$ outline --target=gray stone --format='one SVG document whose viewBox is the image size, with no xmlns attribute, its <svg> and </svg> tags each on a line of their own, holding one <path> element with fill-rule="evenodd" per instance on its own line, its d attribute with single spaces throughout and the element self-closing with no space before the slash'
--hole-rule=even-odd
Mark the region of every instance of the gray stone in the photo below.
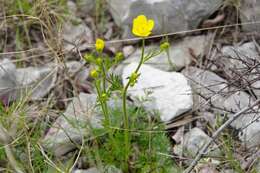
<svg viewBox="0 0 260 173">
<path fill-rule="evenodd" d="M 76 3 L 70 0 L 67 1 L 67 6 L 70 14 L 68 15 L 73 15 L 75 18 L 77 11 L 77 5 L 75 4 Z"/>
<path fill-rule="evenodd" d="M 221 91 L 223 92 L 228 90 L 227 85 L 227 81 L 216 74 L 212 72 L 205 70 L 200 69 L 195 67 L 189 67 L 185 69 L 181 72 L 190 80 L 190 82 L 194 90 L 198 93 L 206 97 L 213 96 L 211 95 L 216 93 L 216 94 Z"/>
<path fill-rule="evenodd" d="M 36 100 L 41 98 L 47 95 L 52 88 L 54 87 L 56 80 L 57 68 L 45 67 L 37 68 L 39 67 L 27 67 L 29 68 L 25 68 L 17 69 L 16 77 L 19 84 L 23 86 L 23 92 L 24 94 L 28 94 L 32 100 Z"/>
<path fill-rule="evenodd" d="M 134 53 L 135 52 L 135 48 L 131 45 L 123 47 L 123 51 L 124 57 L 128 57 Z"/>
<path fill-rule="evenodd" d="M 254 94 L 255 94 L 257 98 L 260 98 L 260 78 L 259 80 L 255 82 L 250 86 L 253 88 Z"/>
<path fill-rule="evenodd" d="M 31 100 L 36 100 L 40 99 L 48 94 L 50 91 L 55 85 L 58 70 L 62 68 L 65 68 L 63 64 L 58 64 L 50 63 L 45 66 L 41 67 L 32 67 L 22 68 L 16 69 L 16 75 L 15 73 L 17 83 L 21 86 L 22 86 L 20 90 L 24 94 L 29 94 Z M 75 73 L 80 71 L 86 75 L 88 75 L 88 71 L 85 70 L 87 69 L 82 68 L 84 64 L 76 61 L 70 61 L 65 64 L 66 68 L 67 71 L 66 71 L 69 76 L 73 76 Z"/>
<path fill-rule="evenodd" d="M 259 45 L 255 42 L 249 42 L 247 43 L 241 44 L 237 44 L 233 46 L 224 46 L 221 50 L 219 54 L 215 54 L 212 56 L 212 60 L 217 64 L 218 68 L 222 69 L 222 70 L 226 76 L 227 75 L 229 79 L 241 79 L 236 83 L 240 82 L 243 85 L 253 89 L 253 91 L 257 97 L 260 97 L 260 82 L 259 84 L 260 76 L 259 78 L 260 71 L 260 67 L 255 65 L 260 63 Z M 251 84 L 251 86 L 249 85 L 247 84 Z"/>
<path fill-rule="evenodd" d="M 125 32 L 124 36 L 127 37 L 131 36 L 131 32 L 132 22 L 135 17 L 141 14 L 145 15 L 149 18 L 155 19 L 155 28 L 153 32 L 154 34 L 169 33 L 173 32 L 184 31 L 197 28 L 202 20 L 206 19 L 218 9 L 222 3 L 222 0 L 129 0 L 125 1 L 119 0 L 108 0 L 109 9 L 117 25 L 122 28 Z"/>
<path fill-rule="evenodd" d="M 64 40 L 64 49 L 67 51 L 76 51 L 76 46 L 79 50 L 83 50 L 89 47 L 89 45 L 87 44 L 93 43 L 93 35 L 91 30 L 81 21 L 81 22 L 77 24 L 73 24 L 72 22 L 67 22 L 62 26 L 64 26 L 62 34 L 62 36 Z"/>
<path fill-rule="evenodd" d="M 231 77 L 236 75 L 236 73 L 242 73 L 244 74 L 248 69 L 248 65 L 252 66 L 258 61 L 260 61 L 260 56 L 257 50 L 257 45 L 254 44 L 257 44 L 253 42 L 249 42 L 241 45 L 227 46 L 226 46 L 221 49 L 221 53 L 220 57 L 215 57 L 215 59 L 218 59 L 220 64 L 224 69 L 223 70 Z M 256 77 L 250 74 L 246 74 L 246 75 L 250 75 L 249 77 L 251 78 Z M 251 71 L 251 73 L 253 72 L 255 71 Z"/>
<path fill-rule="evenodd" d="M 218 101 L 221 104 L 222 95 L 220 94 L 228 92 L 227 83 L 227 81 L 214 73 L 209 71 L 204 70 L 194 67 L 188 67 L 181 72 L 189 79 L 189 83 L 190 83 L 193 89 L 194 93 L 193 98 L 194 96 L 194 109 L 198 109 L 198 108 L 202 109 L 207 108 L 208 103 L 216 104 Z"/>
<path fill-rule="evenodd" d="M 96 1 L 94 0 L 77 0 L 77 5 L 80 12 L 86 14 L 90 14 L 95 9 Z"/>
<path fill-rule="evenodd" d="M 220 98 L 218 102 L 214 102 L 216 103 L 214 105 L 223 110 L 226 110 L 228 112 L 237 112 L 246 107 L 251 105 L 250 104 L 255 100 L 246 93 L 242 91 L 236 91 L 235 93 L 227 95 L 227 96 Z M 232 93 L 232 92 L 233 91 L 229 92 Z"/>
<path fill-rule="evenodd" d="M 246 93 L 242 91 L 237 91 L 233 88 L 227 87 L 227 82 L 215 74 L 209 71 L 205 71 L 194 67 L 189 67 L 182 72 L 189 78 L 195 93 L 203 96 L 202 101 L 204 102 L 196 103 L 198 99 L 195 99 L 194 104 L 201 110 L 203 110 L 205 106 L 208 110 L 209 108 L 213 110 L 217 113 L 227 113 L 228 116 L 231 117 L 242 109 L 249 106 L 255 100 L 251 96 Z M 260 122 L 259 124 L 260 119 L 260 115 L 257 107 L 253 109 L 253 112 L 241 115 L 240 117 L 231 124 L 232 127 L 240 131 L 239 136 L 240 140 L 248 147 L 256 146 L 260 144 Z M 210 107 L 205 103 L 211 103 L 215 108 Z M 207 97 L 210 102 L 206 102 L 203 98 Z M 200 96 L 193 96 L 197 97 L 201 98 Z"/>
<path fill-rule="evenodd" d="M 143 105 L 146 110 L 150 111 L 154 110 L 158 110 L 160 113 L 161 120 L 167 122 L 188 111 L 192 108 L 193 104 L 191 87 L 188 84 L 187 80 L 181 73 L 173 72 L 165 72 L 154 68 L 147 65 L 142 65 L 139 71 L 141 75 L 138 79 L 138 81 L 134 87 L 129 88 L 129 95 L 135 100 L 135 104 L 139 105 Z M 132 63 L 124 68 L 122 77 L 123 79 L 123 83 L 125 86 L 128 81 L 127 77 L 134 71 L 137 66 L 137 63 Z"/>
<path fill-rule="evenodd" d="M 226 80 L 220 77 L 216 74 L 212 72 L 193 67 L 189 67 L 185 69 L 182 72 L 189 80 L 195 93 L 194 97 L 199 97 L 203 102 L 199 103 L 201 104 L 206 103 L 206 101 L 221 110 L 217 112 L 225 112 L 224 109 L 227 112 L 237 112 L 243 108 L 249 106 L 254 100 L 253 98 L 246 93 L 242 91 L 237 91 L 235 90 L 237 89 L 228 87 L 227 83 L 228 83 Z M 203 99 L 207 97 L 207 100 Z"/>
<path fill-rule="evenodd" d="M 99 116 L 94 108 L 96 104 L 96 95 L 92 94 L 88 94 L 80 93 L 79 97 L 75 97 L 69 105 L 66 110 L 55 122 L 49 130 L 42 141 L 45 147 L 55 153 L 53 154 L 58 157 L 63 155 L 75 148 L 75 143 L 80 143 L 86 136 L 90 135 L 91 127 L 96 128 L 101 128 L 101 117 Z"/>
<path fill-rule="evenodd" d="M 16 68 L 14 64 L 9 60 L 8 59 L 4 59 L 0 61 L 0 102 L 1 100 L 4 104 L 8 104 L 10 100 L 11 101 L 15 100 L 17 97 L 17 88 L 19 85 L 17 84 L 16 77 Z"/>
<path fill-rule="evenodd" d="M 260 1 L 258 0 L 243 0 L 242 2 L 241 0 L 241 5 L 240 10 L 239 8 L 240 14 L 241 22 L 244 23 L 252 22 L 252 24 L 248 25 L 242 25 L 243 30 L 250 32 L 259 32 L 260 30 Z M 253 22 L 259 22 L 254 24 Z"/>
<path fill-rule="evenodd" d="M 212 139 L 200 129 L 196 127 L 192 129 L 189 132 L 184 135 L 183 140 L 181 144 L 174 147 L 174 153 L 178 155 L 183 155 L 187 157 L 195 157 L 199 150 L 207 143 Z M 212 156 L 216 156 L 220 154 L 218 148 L 217 150 L 215 143 L 213 146 L 214 149 L 209 152 L 208 154 Z"/>
</svg>

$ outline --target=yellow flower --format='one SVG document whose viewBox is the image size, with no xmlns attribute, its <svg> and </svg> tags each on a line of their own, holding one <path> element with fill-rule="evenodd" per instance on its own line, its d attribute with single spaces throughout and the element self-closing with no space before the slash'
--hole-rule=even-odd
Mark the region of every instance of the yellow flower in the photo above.
<svg viewBox="0 0 260 173">
<path fill-rule="evenodd" d="M 146 37 L 150 35 L 152 30 L 154 27 L 154 20 L 148 20 L 145 15 L 141 15 L 137 16 L 133 21 L 133 24 L 132 31 L 134 35 L 141 37 Z"/>
<path fill-rule="evenodd" d="M 105 46 L 105 44 L 104 40 L 100 39 L 97 39 L 95 45 L 95 47 L 98 52 L 102 52 Z"/>
<path fill-rule="evenodd" d="M 97 70 L 93 69 L 90 73 L 90 76 L 93 78 L 97 78 L 99 76 L 99 72 Z"/>
</svg>

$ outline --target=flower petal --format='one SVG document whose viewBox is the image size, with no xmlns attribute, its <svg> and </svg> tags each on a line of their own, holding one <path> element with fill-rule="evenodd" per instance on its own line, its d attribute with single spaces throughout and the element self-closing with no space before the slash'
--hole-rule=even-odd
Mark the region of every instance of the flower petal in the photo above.
<svg viewBox="0 0 260 173">
<path fill-rule="evenodd" d="M 149 31 L 151 31 L 154 27 L 155 23 L 154 25 L 154 20 L 148 20 L 148 24 L 147 22 L 148 27 L 147 25 Z"/>
</svg>

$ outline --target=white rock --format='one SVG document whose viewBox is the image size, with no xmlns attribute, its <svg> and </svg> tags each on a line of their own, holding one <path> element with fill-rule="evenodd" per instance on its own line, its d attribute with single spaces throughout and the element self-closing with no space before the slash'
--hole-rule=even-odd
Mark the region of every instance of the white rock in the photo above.
<svg viewBox="0 0 260 173">
<path fill-rule="evenodd" d="M 221 105 L 222 98 L 221 94 L 222 92 L 226 93 L 228 90 L 227 85 L 227 81 L 219 76 L 212 72 L 203 70 L 195 67 L 188 67 L 183 70 L 182 73 L 183 74 L 189 79 L 189 83 L 191 84 L 194 94 L 193 93 L 194 101 L 194 109 L 196 109 L 200 108 L 201 110 L 206 109 L 208 109 L 208 103 L 216 103 L 220 102 Z M 208 100 L 205 99 L 207 98 Z"/>
<path fill-rule="evenodd" d="M 205 19 L 215 12 L 222 4 L 222 0 L 129 0 L 125 1 L 119 0 L 108 0 L 109 9 L 117 25 L 122 28 L 125 32 L 124 36 L 127 37 L 131 36 L 131 32 L 132 22 L 135 17 L 141 14 L 143 14 L 155 20 L 155 28 L 153 31 L 154 34 L 168 33 L 180 31 L 184 31 L 197 28 L 201 21 Z"/>
<path fill-rule="evenodd" d="M 213 93 L 216 93 L 221 91 L 223 92 L 228 91 L 227 85 L 227 81 L 214 73 L 209 71 L 204 70 L 194 67 L 189 67 L 185 69 L 182 72 L 190 81 L 194 90 L 196 90 L 196 92 L 206 97 L 212 96 Z"/>
<path fill-rule="evenodd" d="M 134 53 L 135 52 L 135 48 L 131 45 L 123 47 L 123 51 L 124 57 L 128 57 Z"/>
<path fill-rule="evenodd" d="M 139 78 L 137 84 L 133 87 L 129 89 L 129 94 L 136 102 L 139 106 L 140 103 L 137 98 L 147 97 L 147 91 L 151 91 L 148 97 L 149 101 L 146 101 L 142 103 L 145 108 L 150 111 L 153 110 L 159 110 L 160 114 L 161 120 L 166 122 L 171 120 L 184 113 L 188 111 L 192 108 L 193 104 L 191 88 L 188 84 L 187 80 L 181 73 L 171 72 L 165 72 L 154 68 L 147 65 L 143 65 L 140 69 L 141 76 Z M 126 85 L 127 79 L 137 66 L 137 63 L 132 63 L 124 68 L 122 77 L 123 79 L 123 84 Z"/>
<path fill-rule="evenodd" d="M 58 118 L 49 130 L 42 141 L 45 147 L 54 152 L 55 156 L 61 156 L 65 154 L 76 147 L 74 143 L 81 143 L 82 139 L 90 134 L 90 124 L 94 128 L 101 128 L 101 117 L 97 116 L 94 108 L 96 103 L 96 95 L 92 94 L 88 94 L 80 93 L 79 97 L 75 97 L 69 105 L 63 115 Z"/>
</svg>

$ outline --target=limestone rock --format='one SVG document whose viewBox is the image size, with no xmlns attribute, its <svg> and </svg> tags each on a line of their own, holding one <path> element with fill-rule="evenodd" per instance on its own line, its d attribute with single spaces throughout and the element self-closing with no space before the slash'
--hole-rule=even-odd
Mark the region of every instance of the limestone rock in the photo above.
<svg viewBox="0 0 260 173">
<path fill-rule="evenodd" d="M 148 111 L 157 110 L 161 113 L 160 114 L 161 120 L 167 122 L 188 111 L 192 108 L 193 104 L 191 88 L 188 84 L 187 80 L 181 73 L 173 72 L 165 72 L 154 68 L 147 65 L 143 65 L 140 69 L 140 73 L 141 75 L 138 80 L 137 84 L 133 87 L 129 89 L 129 94 L 135 101 L 137 105 L 143 105 Z M 126 85 L 127 79 L 137 66 L 137 63 L 132 63 L 124 68 L 122 77 L 123 79 L 123 84 Z M 146 101 L 141 101 L 140 98 L 148 100 Z"/>
<path fill-rule="evenodd" d="M 101 120 L 102 118 L 98 116 L 96 110 L 94 109 L 96 102 L 96 95 L 92 94 L 88 94 L 80 93 L 79 97 L 75 97 L 69 105 L 64 113 L 57 119 L 43 139 L 43 143 L 46 148 L 54 152 L 54 156 L 61 156 L 65 154 L 71 150 L 75 148 L 75 143 L 81 143 L 82 139 L 90 134 L 91 130 L 90 126 L 94 128 L 101 128 Z"/>
</svg>

